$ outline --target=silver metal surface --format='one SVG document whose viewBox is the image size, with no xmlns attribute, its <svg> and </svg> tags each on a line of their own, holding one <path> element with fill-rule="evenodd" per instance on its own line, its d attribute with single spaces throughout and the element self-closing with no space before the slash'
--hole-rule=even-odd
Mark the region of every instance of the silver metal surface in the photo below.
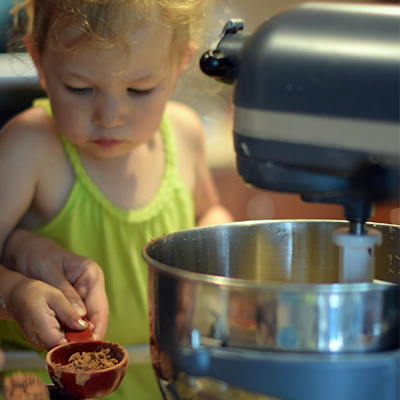
<svg viewBox="0 0 400 400">
<path fill-rule="evenodd" d="M 221 391 L 218 398 L 239 398 L 240 390 L 234 397 L 221 395 L 235 389 L 228 385 L 221 389 L 221 382 L 213 384 L 206 378 L 193 378 L 186 375 L 179 369 L 178 352 L 184 347 L 195 348 L 201 346 L 248 349 L 258 351 L 337 354 L 373 352 L 398 348 L 399 344 L 399 226 L 380 224 L 366 224 L 382 231 L 383 243 L 376 250 L 375 283 L 338 284 L 338 249 L 332 243 L 332 232 L 339 227 L 348 226 L 345 221 L 261 221 L 245 222 L 193 229 L 163 236 L 149 243 L 143 253 L 149 265 L 150 278 L 150 314 L 152 359 L 161 386 L 176 386 L 190 394 L 186 398 L 194 399 L 200 385 L 208 385 Z"/>
</svg>

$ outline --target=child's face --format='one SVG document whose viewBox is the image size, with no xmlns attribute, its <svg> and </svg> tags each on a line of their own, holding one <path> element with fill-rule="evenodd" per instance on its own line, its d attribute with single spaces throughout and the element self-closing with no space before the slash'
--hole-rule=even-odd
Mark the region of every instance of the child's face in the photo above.
<svg viewBox="0 0 400 400">
<path fill-rule="evenodd" d="M 171 51 L 172 33 L 160 27 L 156 29 L 149 25 L 142 28 L 131 37 L 130 53 L 122 46 L 109 49 L 84 49 L 75 54 L 61 55 L 47 47 L 37 63 L 42 84 L 45 88 L 51 101 L 55 123 L 58 130 L 81 151 L 95 157 L 110 158 L 125 154 L 142 144 L 151 140 L 158 129 L 165 105 L 175 88 L 176 81 L 179 75 L 179 64 L 172 62 Z"/>
</svg>

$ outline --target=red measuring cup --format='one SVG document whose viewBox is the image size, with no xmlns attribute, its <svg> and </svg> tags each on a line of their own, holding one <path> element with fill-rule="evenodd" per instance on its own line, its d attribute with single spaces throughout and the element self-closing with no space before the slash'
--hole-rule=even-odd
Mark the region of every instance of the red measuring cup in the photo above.
<svg viewBox="0 0 400 400">
<path fill-rule="evenodd" d="M 46 356 L 46 364 L 49 375 L 54 384 L 60 391 L 69 396 L 79 399 L 89 399 L 102 397 L 111 393 L 117 389 L 126 373 L 128 361 L 128 354 L 125 348 L 116 343 L 105 341 L 94 340 L 89 326 L 83 331 L 74 331 L 65 326 L 64 329 L 68 343 L 57 346 L 48 352 Z M 113 367 L 97 370 L 97 369 L 86 371 L 82 370 L 66 371 L 61 368 L 63 365 L 67 365 L 71 356 L 78 352 L 96 352 L 110 348 L 110 355 L 119 361 Z"/>
</svg>

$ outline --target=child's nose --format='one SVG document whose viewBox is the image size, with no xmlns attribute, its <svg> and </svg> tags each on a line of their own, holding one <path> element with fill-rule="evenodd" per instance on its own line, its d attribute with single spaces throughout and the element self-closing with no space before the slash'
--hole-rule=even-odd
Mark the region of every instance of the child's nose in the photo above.
<svg viewBox="0 0 400 400">
<path fill-rule="evenodd" d="M 96 107 L 94 114 L 94 124 L 106 128 L 111 128 L 121 126 L 123 126 L 124 122 L 123 110 L 123 106 L 120 100 L 114 96 L 110 95 L 104 97 L 97 102 Z"/>
</svg>

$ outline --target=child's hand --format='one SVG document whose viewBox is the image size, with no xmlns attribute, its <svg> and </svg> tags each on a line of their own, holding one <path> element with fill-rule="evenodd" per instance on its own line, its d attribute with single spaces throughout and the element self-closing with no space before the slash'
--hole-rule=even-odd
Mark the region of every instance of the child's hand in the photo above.
<svg viewBox="0 0 400 400">
<path fill-rule="evenodd" d="M 20 272 L 26 276 L 45 282 L 62 292 L 69 301 L 68 306 L 72 305 L 78 313 L 64 310 L 61 316 L 61 309 L 55 304 L 50 305 L 58 308 L 58 318 L 72 329 L 83 329 L 80 317 L 86 315 L 91 324 L 95 339 L 103 339 L 106 332 L 109 312 L 107 299 L 104 286 L 104 277 L 101 269 L 94 261 L 78 256 L 63 249 L 50 240 L 36 236 L 32 232 L 18 228 L 10 237 L 5 247 L 3 260 L 5 266 Z M 48 286 L 44 291 L 52 300 L 59 297 Z M 31 283 L 29 289 L 37 289 L 38 283 Z M 38 305 L 45 311 L 43 303 Z M 54 327 L 54 320 L 51 325 Z"/>
<path fill-rule="evenodd" d="M 41 281 L 33 279 L 27 278 L 21 275 L 21 277 L 10 292 L 9 299 L 7 306 L 13 319 L 17 323 L 28 342 L 35 348 L 48 350 L 56 346 L 67 342 L 65 336 L 61 330 L 60 320 L 66 320 L 70 319 L 79 320 L 79 316 L 74 308 L 61 291 Z M 78 329 L 82 329 L 86 326 L 81 324 Z"/>
</svg>

